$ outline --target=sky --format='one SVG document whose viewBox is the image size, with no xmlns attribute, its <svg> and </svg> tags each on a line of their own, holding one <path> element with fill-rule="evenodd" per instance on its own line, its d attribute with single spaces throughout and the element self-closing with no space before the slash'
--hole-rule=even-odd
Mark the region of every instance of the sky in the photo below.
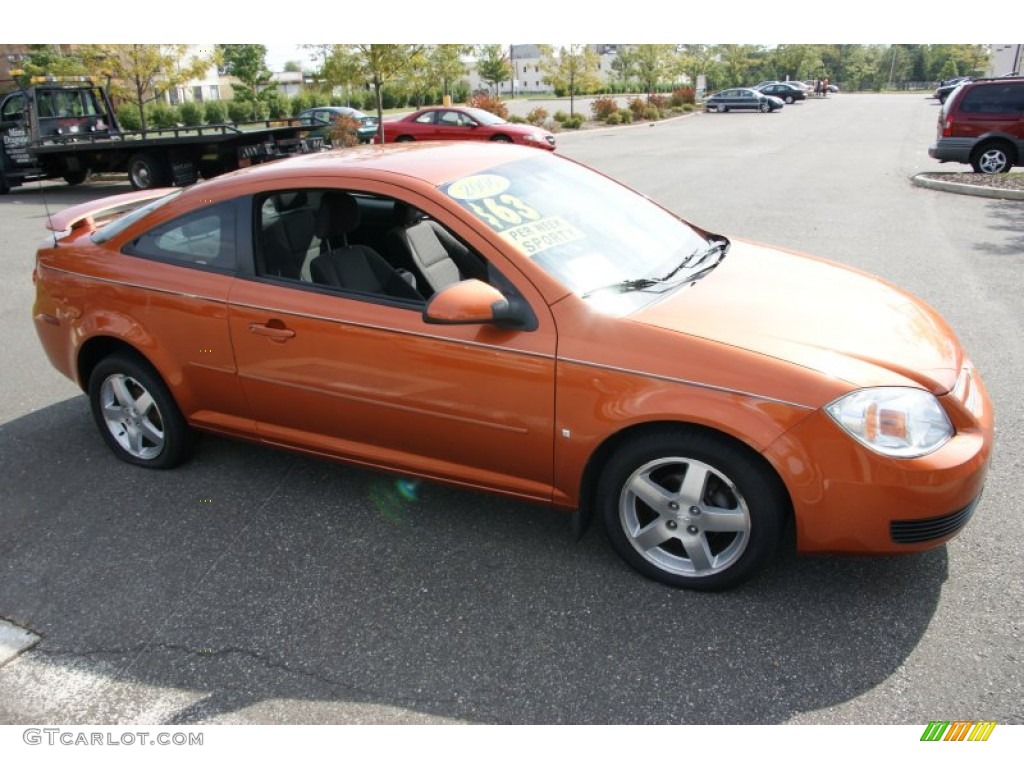
<svg viewBox="0 0 1024 768">
<path fill-rule="evenodd" d="M 852 3 L 828 4 L 815 0 L 780 0 L 759 8 L 747 0 L 717 0 L 701 3 L 631 0 L 606 6 L 613 11 L 581 10 L 577 1 L 553 0 L 541 5 L 510 5 L 504 10 L 487 7 L 478 0 L 439 0 L 431 5 L 415 0 L 390 0 L 385 10 L 378 4 L 304 6 L 302 12 L 273 14 L 241 13 L 238 4 L 191 0 L 174 0 L 174 13 L 161 15 L 158 23 L 139 26 L 132 14 L 85 14 L 74 0 L 51 0 L 47 7 L 57 15 L 74 16 L 75 24 L 39 25 L 38 9 L 30 3 L 18 3 L 4 10 L 4 37 L 24 42 L 25 32 L 44 30 L 45 38 L 27 41 L 44 43 L 137 42 L 154 43 L 261 43 L 271 49 L 274 68 L 305 54 L 294 47 L 330 35 L 337 42 L 427 43 L 540 43 L 570 40 L 593 43 L 988 43 L 1015 42 L 1008 39 L 982 39 L 986 35 L 1020 36 L 1024 29 L 1012 24 L 995 29 L 964 22 L 964 16 L 887 0 L 858 0 Z M 1021 19 L 1020 0 L 987 0 L 985 18 Z"/>
</svg>

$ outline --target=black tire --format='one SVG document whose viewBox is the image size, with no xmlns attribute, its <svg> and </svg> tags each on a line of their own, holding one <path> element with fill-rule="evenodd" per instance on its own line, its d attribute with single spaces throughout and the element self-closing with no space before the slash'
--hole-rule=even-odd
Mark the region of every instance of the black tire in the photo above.
<svg viewBox="0 0 1024 768">
<path fill-rule="evenodd" d="M 0 172 L 0 195 L 6 195 L 10 191 L 11 187 L 8 183 L 5 176 L 1 170 Z"/>
<path fill-rule="evenodd" d="M 795 99 L 792 95 L 787 95 L 785 98 L 785 102 L 788 104 L 792 105 L 793 104 Z"/>
<path fill-rule="evenodd" d="M 169 165 L 164 158 L 157 154 L 148 152 L 138 152 L 131 157 L 128 164 L 128 175 L 131 186 L 135 189 L 142 190 L 156 188 L 171 185 L 171 173 Z"/>
<path fill-rule="evenodd" d="M 497 135 L 492 137 L 491 141 L 501 143 L 513 143 L 512 139 L 505 135 Z"/>
<path fill-rule="evenodd" d="M 396 138 L 396 142 L 408 142 L 415 141 L 413 137 L 408 135 L 404 135 Z"/>
<path fill-rule="evenodd" d="M 772 107 L 770 103 L 764 102 L 759 105 L 759 111 L 762 113 L 766 113 L 772 111 Z"/>
<path fill-rule="evenodd" d="M 88 386 L 90 404 L 95 421 L 106 443 L 118 458 L 128 463 L 153 469 L 168 469 L 181 463 L 188 455 L 192 442 L 192 434 L 169 390 L 159 375 L 148 363 L 133 355 L 118 352 L 100 361 L 91 373 Z"/>
<path fill-rule="evenodd" d="M 88 176 L 88 170 L 80 170 L 78 171 L 70 171 L 64 174 L 63 178 L 69 186 L 73 186 L 78 185 L 84 182 Z"/>
<path fill-rule="evenodd" d="M 672 586 L 700 590 L 726 590 L 748 579 L 767 564 L 776 552 L 787 515 L 788 498 L 777 476 L 747 449 L 722 434 L 682 427 L 649 433 L 620 447 L 603 468 L 596 495 L 596 508 L 600 513 L 613 546 L 628 564 L 646 576 Z"/>
<path fill-rule="evenodd" d="M 1014 165 L 1016 157 L 1013 149 L 1008 143 L 1000 142 L 987 142 L 980 145 L 971 153 L 970 162 L 973 169 L 976 173 L 993 174 L 1009 172 Z"/>
</svg>

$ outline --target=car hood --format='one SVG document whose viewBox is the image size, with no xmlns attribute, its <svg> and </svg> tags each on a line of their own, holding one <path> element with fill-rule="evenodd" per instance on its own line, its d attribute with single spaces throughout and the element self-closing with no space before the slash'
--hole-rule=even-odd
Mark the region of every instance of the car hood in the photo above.
<svg viewBox="0 0 1024 768">
<path fill-rule="evenodd" d="M 671 292 L 665 298 L 629 315 L 632 321 L 709 340 L 779 359 L 840 379 L 856 387 L 917 384 L 938 395 L 951 390 L 962 365 L 962 350 L 951 329 L 935 311 L 914 297 L 877 278 L 835 263 L 735 240 L 721 264 L 701 280 Z"/>
</svg>

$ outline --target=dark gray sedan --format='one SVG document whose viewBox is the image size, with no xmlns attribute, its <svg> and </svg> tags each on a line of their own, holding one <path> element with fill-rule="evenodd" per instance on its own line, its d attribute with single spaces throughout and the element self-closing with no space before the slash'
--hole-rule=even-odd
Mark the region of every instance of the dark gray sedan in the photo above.
<svg viewBox="0 0 1024 768">
<path fill-rule="evenodd" d="M 752 89 L 746 88 L 733 88 L 715 94 L 705 100 L 705 109 L 710 112 L 727 112 L 731 110 L 754 110 L 762 112 L 770 112 L 781 107 L 784 102 Z"/>
<path fill-rule="evenodd" d="M 806 99 L 806 90 L 794 84 L 780 82 L 776 82 L 761 86 L 755 89 L 764 94 L 780 98 L 787 104 L 791 104 L 797 101 L 801 101 Z"/>
<path fill-rule="evenodd" d="M 357 122 L 356 134 L 360 143 L 368 143 L 372 141 L 377 132 L 378 124 L 377 118 L 350 107 L 334 106 L 325 106 L 306 110 L 299 114 L 299 118 L 304 125 L 319 125 L 320 127 L 311 132 L 310 136 L 322 136 L 326 139 L 330 139 L 331 124 L 343 116 Z"/>
</svg>

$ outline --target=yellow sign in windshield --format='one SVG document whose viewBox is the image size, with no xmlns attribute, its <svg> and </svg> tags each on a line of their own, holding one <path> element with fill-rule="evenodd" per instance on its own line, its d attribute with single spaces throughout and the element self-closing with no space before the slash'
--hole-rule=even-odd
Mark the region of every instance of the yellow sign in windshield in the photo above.
<svg viewBox="0 0 1024 768">
<path fill-rule="evenodd" d="M 549 248 L 587 237 L 583 232 L 559 216 L 552 216 L 537 221 L 506 229 L 500 233 L 503 238 L 528 256 L 532 256 Z"/>
</svg>

